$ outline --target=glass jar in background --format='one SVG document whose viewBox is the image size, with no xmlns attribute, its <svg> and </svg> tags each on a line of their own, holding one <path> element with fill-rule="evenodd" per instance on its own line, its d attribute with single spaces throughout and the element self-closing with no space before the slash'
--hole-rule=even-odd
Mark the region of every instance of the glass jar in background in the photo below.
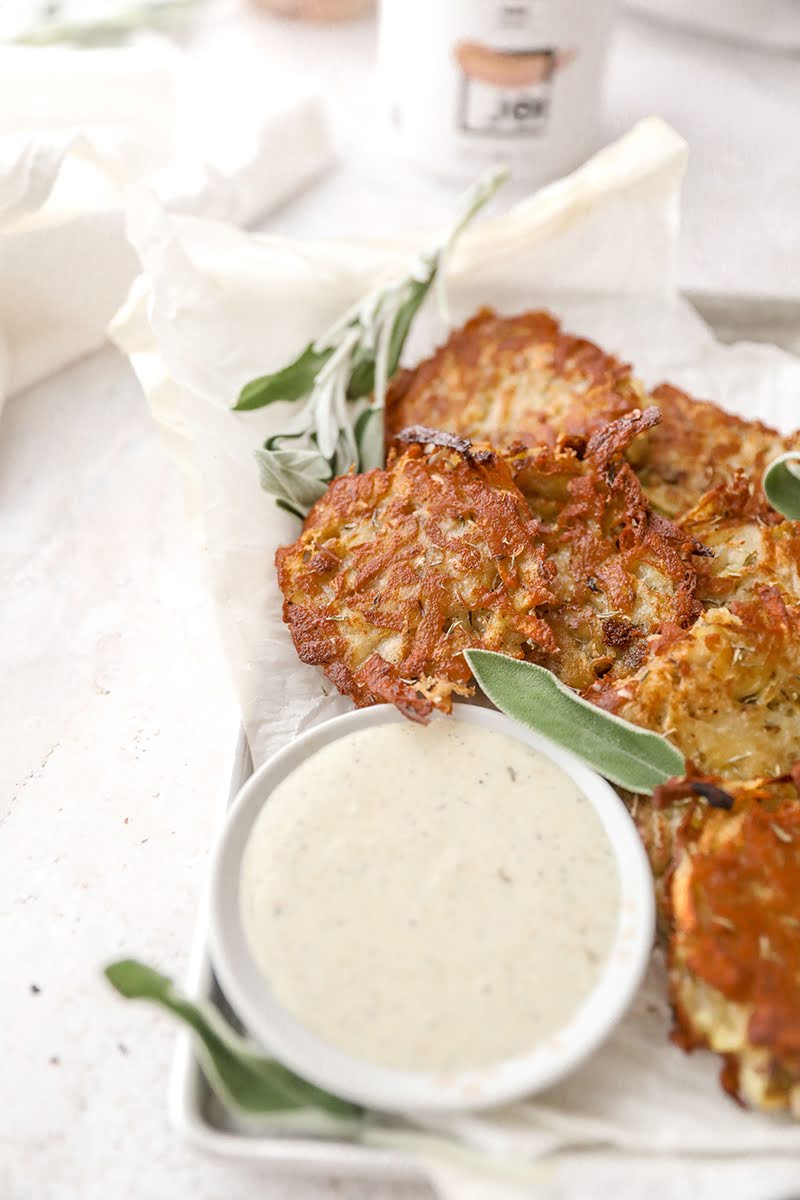
<svg viewBox="0 0 800 1200">
<path fill-rule="evenodd" d="M 505 163 L 517 180 L 539 184 L 571 170 L 597 147 L 599 109 L 606 54 L 617 5 L 615 0 L 434 0 L 380 0 L 379 21 L 378 83 L 385 121 L 398 150 L 428 170 L 458 179 L 470 179 L 490 164 Z"/>
</svg>

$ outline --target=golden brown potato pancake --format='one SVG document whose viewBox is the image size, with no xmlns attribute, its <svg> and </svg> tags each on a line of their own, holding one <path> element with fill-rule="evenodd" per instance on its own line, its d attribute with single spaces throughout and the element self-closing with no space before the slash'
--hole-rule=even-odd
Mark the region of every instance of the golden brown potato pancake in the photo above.
<svg viewBox="0 0 800 1200">
<path fill-rule="evenodd" d="M 681 527 L 712 550 L 714 555 L 697 562 L 699 598 L 708 606 L 729 605 L 732 601 L 750 599 L 766 585 L 776 589 L 788 604 L 800 603 L 800 523 L 786 520 L 768 506 L 763 498 L 744 474 L 737 472 L 730 480 L 716 486 L 679 520 Z"/>
<path fill-rule="evenodd" d="M 787 1108 L 800 1117 L 800 771 L 775 778 L 732 782 L 713 777 L 693 777 L 668 783 L 650 798 L 636 798 L 631 809 L 654 869 L 661 930 L 667 942 L 670 991 L 675 1017 L 674 1041 L 686 1050 L 704 1046 L 723 1056 L 722 1080 L 724 1088 L 744 1102 L 762 1108 Z"/>
<path fill-rule="evenodd" d="M 797 800 L 800 775 L 795 769 L 796 781 L 791 773 L 778 777 L 741 780 L 690 773 L 686 778 L 672 780 L 656 790 L 653 796 L 639 796 L 619 791 L 628 806 L 648 855 L 655 880 L 660 925 L 663 933 L 667 933 L 671 926 L 669 895 L 671 877 L 676 865 L 700 835 L 708 818 L 714 813 L 724 814 L 715 820 L 758 804 L 770 811 Z"/>
<path fill-rule="evenodd" d="M 800 759 L 800 607 L 787 604 L 777 590 L 766 587 L 751 600 L 733 602 L 729 608 L 709 608 L 690 629 L 655 639 L 647 663 L 628 679 L 617 683 L 595 685 L 588 697 L 621 717 L 667 736 L 700 772 L 740 780 L 782 774 Z"/>
<path fill-rule="evenodd" d="M 743 472 L 760 495 L 763 472 L 772 459 L 799 444 L 796 436 L 783 437 L 776 431 L 758 421 L 747 420 L 729 413 L 708 401 L 694 399 L 670 384 L 662 384 L 653 391 L 649 401 L 660 408 L 663 422 L 636 446 L 634 465 L 649 499 L 659 511 L 671 517 L 676 517 L 694 505 L 710 489 L 726 481 L 738 470 Z"/>
<path fill-rule="evenodd" d="M 557 653 L 538 650 L 537 661 L 556 673 L 567 685 L 582 691 L 602 678 L 606 684 L 635 672 L 649 656 L 649 637 L 656 632 L 689 627 L 702 610 L 695 598 L 695 562 L 702 559 L 702 549 L 695 539 L 651 511 L 635 474 L 621 456 L 634 438 L 658 422 L 657 409 L 632 412 L 596 432 L 587 442 L 573 438 L 573 446 L 516 453 L 509 457 L 515 480 L 538 521 L 546 553 L 556 568 L 552 583 L 553 599 L 539 610 L 556 636 Z"/>
<path fill-rule="evenodd" d="M 451 438 L 454 446 L 412 445 L 385 469 L 338 478 L 311 510 L 298 541 L 277 553 L 278 580 L 285 597 L 284 614 L 301 660 L 320 665 L 338 689 L 362 706 L 384 701 L 394 703 L 411 718 L 425 720 L 435 705 L 448 712 L 452 693 L 469 694 L 470 671 L 461 651 L 474 646 L 499 651 L 520 658 L 535 650 L 555 652 L 555 638 L 537 608 L 551 599 L 552 568 L 534 521 L 505 461 L 491 450 L 475 451 Z"/>
<path fill-rule="evenodd" d="M 724 1056 L 723 1085 L 732 1093 L 761 1108 L 789 1108 L 800 1117 L 800 805 L 795 798 L 755 802 L 752 797 L 733 812 L 711 811 L 677 862 L 668 888 L 672 929 L 669 946 L 670 989 L 676 1018 L 676 1041 L 686 1049 L 704 1045 Z"/>
<path fill-rule="evenodd" d="M 505 318 L 484 307 L 432 355 L 414 369 L 397 372 L 389 387 L 386 404 L 386 431 L 388 444 L 405 427 L 419 424 L 452 432 L 469 439 L 490 442 L 502 450 L 516 443 L 527 446 L 554 445 L 561 435 L 588 437 L 604 425 L 634 408 L 643 407 L 646 399 L 641 385 L 631 376 L 629 367 L 586 340 L 562 332 L 559 322 L 547 312 L 529 312 Z"/>
<path fill-rule="evenodd" d="M 696 400 L 668 384 L 662 384 L 649 396 L 627 366 L 589 341 L 563 332 L 558 322 L 547 312 L 530 312 L 506 318 L 483 308 L 428 359 L 412 370 L 399 371 L 388 388 L 386 416 L 387 442 L 407 425 L 422 424 L 506 448 L 515 444 L 555 446 L 559 438 L 588 437 L 629 410 L 655 403 L 662 412 L 662 422 L 631 447 L 629 457 L 655 510 L 673 519 L 696 504 L 703 494 L 741 468 L 759 492 L 764 469 L 776 455 L 800 445 L 798 436 L 784 437 L 761 423 L 732 416 L 709 401 Z"/>
<path fill-rule="evenodd" d="M 475 448 L 455 437 L 416 427 L 398 436 L 414 444 L 382 470 L 336 480 L 310 513 L 299 541 L 277 553 L 279 582 L 285 597 L 284 615 L 302 660 L 322 665 L 336 686 L 360 706 L 390 700 L 416 719 L 425 719 L 435 705 L 449 710 L 451 692 L 471 694 L 463 649 L 480 646 L 544 664 L 575 688 L 628 675 L 644 660 L 652 633 L 688 626 L 700 610 L 694 596 L 693 539 L 650 511 L 630 467 L 618 461 L 631 438 L 659 418 L 655 410 L 631 413 L 580 446 L 505 458 L 490 448 Z"/>
</svg>

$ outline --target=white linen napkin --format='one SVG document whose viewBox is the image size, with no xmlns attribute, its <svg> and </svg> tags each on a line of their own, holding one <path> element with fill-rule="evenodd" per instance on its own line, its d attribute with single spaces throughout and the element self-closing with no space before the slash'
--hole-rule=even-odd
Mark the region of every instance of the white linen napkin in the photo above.
<svg viewBox="0 0 800 1200">
<path fill-rule="evenodd" d="M 136 271 L 136 260 L 124 235 L 123 194 L 129 184 L 147 185 L 165 208 L 246 224 L 273 208 L 321 171 L 331 161 L 332 145 L 320 98 L 304 81 L 265 73 L 257 58 L 206 53 L 190 57 L 155 39 L 134 48 L 99 50 L 4 48 L 0 52 L 0 401 L 102 343 L 110 319 L 124 297 Z"/>
</svg>

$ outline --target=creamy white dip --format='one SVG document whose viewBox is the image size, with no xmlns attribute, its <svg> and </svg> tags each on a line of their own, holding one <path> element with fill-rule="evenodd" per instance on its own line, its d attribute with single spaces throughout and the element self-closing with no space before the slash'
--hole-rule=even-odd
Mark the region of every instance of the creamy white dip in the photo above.
<svg viewBox="0 0 800 1200">
<path fill-rule="evenodd" d="M 613 941 L 619 914 L 619 880 L 613 849 L 591 805 L 559 766 L 512 737 L 455 719 L 440 719 L 427 726 L 393 723 L 350 733 L 316 752 L 273 791 L 253 827 L 243 860 L 239 900 L 250 950 L 282 1005 L 331 1044 L 363 1060 L 409 1070 L 436 1071 L 472 1068 L 531 1051 L 535 1044 L 564 1026 L 596 983 Z"/>
</svg>

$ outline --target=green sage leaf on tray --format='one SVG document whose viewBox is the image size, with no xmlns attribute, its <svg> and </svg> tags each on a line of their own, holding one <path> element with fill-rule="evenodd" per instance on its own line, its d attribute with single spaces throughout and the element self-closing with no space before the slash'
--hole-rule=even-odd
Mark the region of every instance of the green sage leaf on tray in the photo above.
<svg viewBox="0 0 800 1200">
<path fill-rule="evenodd" d="M 261 484 L 287 510 L 303 518 L 333 478 L 352 469 L 363 471 L 383 464 L 383 429 L 382 412 L 387 383 L 397 369 L 412 323 L 435 281 L 440 289 L 449 253 L 464 228 L 493 195 L 507 176 L 503 169 L 487 172 L 465 193 L 457 219 L 447 233 L 432 248 L 416 257 L 398 279 L 373 289 L 337 320 L 325 334 L 305 347 L 295 360 L 277 372 L 260 376 L 243 386 L 233 410 L 250 411 L 281 401 L 301 405 L 284 429 L 270 438 L 256 452 Z"/>
<path fill-rule="evenodd" d="M 148 1000 L 166 1009 L 190 1028 L 197 1039 L 201 1065 L 211 1087 L 229 1108 L 244 1115 L 253 1116 L 300 1110 L 317 1109 L 334 1118 L 354 1120 L 361 1117 L 363 1110 L 307 1082 L 274 1060 L 259 1055 L 231 1028 L 211 1005 L 194 1003 L 178 991 L 170 979 L 136 960 L 126 959 L 111 964 L 104 969 L 106 977 L 119 994 L 126 998 Z"/>
<path fill-rule="evenodd" d="M 787 518 L 794 521 L 800 520 L 800 452 L 787 452 L 776 459 L 767 467 L 763 479 L 763 486 L 766 497 L 771 506 Z"/>
<path fill-rule="evenodd" d="M 591 704 L 570 689 L 544 668 L 491 651 L 473 649 L 465 651 L 465 656 L 480 688 L 498 709 L 578 756 L 612 782 L 636 793 L 651 794 L 656 787 L 673 777 L 685 775 L 686 765 L 683 754 L 661 735 L 640 728 Z"/>
</svg>

